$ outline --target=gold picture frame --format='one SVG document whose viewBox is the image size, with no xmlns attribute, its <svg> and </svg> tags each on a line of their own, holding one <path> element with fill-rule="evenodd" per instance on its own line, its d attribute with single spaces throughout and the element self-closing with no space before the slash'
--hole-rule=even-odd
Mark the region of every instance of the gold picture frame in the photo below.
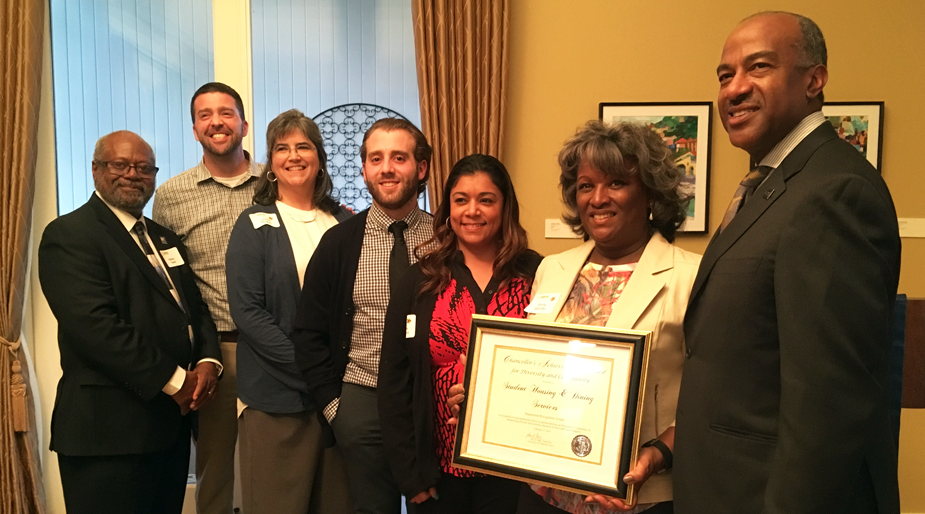
<svg viewBox="0 0 925 514">
<path fill-rule="evenodd" d="M 473 315 L 465 379 L 466 401 L 461 404 L 453 458 L 453 466 L 476 471 L 588 494 L 603 494 L 633 501 L 634 487 L 621 480 L 636 462 L 639 437 L 651 333 L 647 332 Z"/>
</svg>

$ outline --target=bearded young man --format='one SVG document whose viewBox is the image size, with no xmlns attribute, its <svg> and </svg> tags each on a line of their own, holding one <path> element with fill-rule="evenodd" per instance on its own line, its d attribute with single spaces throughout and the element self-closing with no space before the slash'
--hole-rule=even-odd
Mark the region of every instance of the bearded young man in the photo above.
<svg viewBox="0 0 925 514">
<path fill-rule="evenodd" d="M 426 186 L 432 149 L 417 127 L 403 119 L 386 118 L 375 122 L 366 133 L 360 150 L 364 179 L 373 201 L 371 208 L 330 229 L 322 238 L 308 266 L 292 336 L 297 362 L 316 404 L 323 407 L 327 443 L 333 445 L 334 437 L 344 456 L 352 499 L 357 513 L 396 514 L 400 512 L 401 495 L 385 458 L 379 422 L 376 392 L 383 327 L 390 294 L 390 282 L 417 261 L 414 249 L 432 236 L 432 216 L 418 209 L 417 196 Z"/>
</svg>

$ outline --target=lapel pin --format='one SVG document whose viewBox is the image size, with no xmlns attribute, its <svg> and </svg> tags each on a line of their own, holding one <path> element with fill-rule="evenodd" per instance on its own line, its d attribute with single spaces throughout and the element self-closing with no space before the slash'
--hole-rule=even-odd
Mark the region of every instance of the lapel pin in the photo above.
<svg viewBox="0 0 925 514">
<path fill-rule="evenodd" d="M 773 194 L 775 190 L 776 189 L 771 189 L 764 194 L 764 198 L 767 200 L 770 199 Z"/>
<path fill-rule="evenodd" d="M 166 246 L 168 244 L 165 238 L 166 237 L 160 236 L 160 241 L 162 244 Z"/>
</svg>

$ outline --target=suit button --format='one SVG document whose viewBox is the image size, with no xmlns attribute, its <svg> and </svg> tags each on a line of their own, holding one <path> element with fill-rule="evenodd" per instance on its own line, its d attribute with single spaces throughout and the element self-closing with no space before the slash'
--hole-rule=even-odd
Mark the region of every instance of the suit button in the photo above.
<svg viewBox="0 0 925 514">
<path fill-rule="evenodd" d="M 690 359 L 691 357 L 691 352 L 690 348 L 687 348 L 685 351 L 685 355 L 687 359 Z"/>
</svg>

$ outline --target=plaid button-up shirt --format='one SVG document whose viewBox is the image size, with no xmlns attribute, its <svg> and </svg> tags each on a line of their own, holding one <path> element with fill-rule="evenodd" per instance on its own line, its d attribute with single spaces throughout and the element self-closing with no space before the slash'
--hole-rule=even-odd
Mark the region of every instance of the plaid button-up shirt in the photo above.
<svg viewBox="0 0 925 514">
<path fill-rule="evenodd" d="M 229 310 L 225 269 L 225 257 L 229 236 L 235 222 L 242 211 L 251 205 L 260 168 L 246 153 L 250 167 L 250 173 L 244 176 L 232 188 L 215 180 L 202 161 L 196 166 L 168 180 L 157 189 L 153 205 L 153 217 L 154 221 L 177 233 L 187 248 L 191 267 L 197 276 L 197 284 L 219 331 L 231 331 L 235 329 Z"/>
</svg>

